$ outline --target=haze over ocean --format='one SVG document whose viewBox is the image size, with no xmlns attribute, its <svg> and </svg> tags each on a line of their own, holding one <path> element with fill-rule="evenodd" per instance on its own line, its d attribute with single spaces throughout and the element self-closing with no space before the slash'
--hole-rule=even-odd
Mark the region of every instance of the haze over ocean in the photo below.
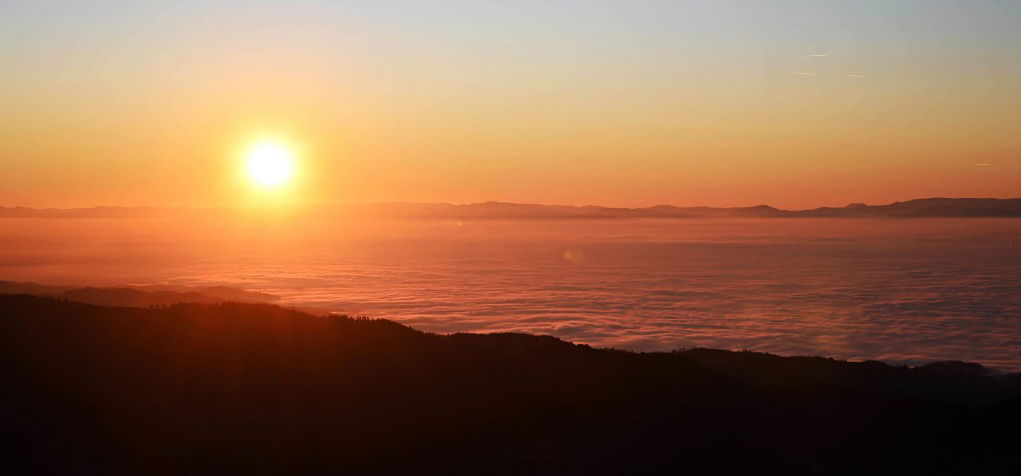
<svg viewBox="0 0 1021 476">
<path fill-rule="evenodd" d="M 972 361 L 1005 371 L 1021 369 L 1021 219 L 768 219 L 533 221 L 525 220 L 339 222 L 335 220 L 287 218 L 287 226 L 270 226 L 277 218 L 239 218 L 5 219 L 0 235 L 0 278 L 60 284 L 105 285 L 167 283 L 190 285 L 222 284 L 276 294 L 285 305 L 392 319 L 429 332 L 523 332 L 552 335 L 580 343 L 637 350 L 664 350 L 695 346 L 909 363 L 949 359 Z"/>
</svg>

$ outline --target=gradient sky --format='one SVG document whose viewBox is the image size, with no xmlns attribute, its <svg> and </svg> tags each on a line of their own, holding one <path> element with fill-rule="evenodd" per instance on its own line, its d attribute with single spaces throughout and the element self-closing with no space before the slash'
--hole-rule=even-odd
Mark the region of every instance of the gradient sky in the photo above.
<svg viewBox="0 0 1021 476">
<path fill-rule="evenodd" d="M 259 138 L 276 137 L 294 145 L 302 159 L 292 199 L 315 203 L 391 201 L 503 201 L 633 206 L 658 204 L 773 205 L 796 208 L 864 201 L 874 203 L 929 196 L 1021 197 L 1021 1 L 946 0 L 466 1 L 287 1 L 64 2 L 7 0 L 0 7 L 0 205 L 53 206 L 132 205 L 219 205 L 243 203 L 249 193 L 238 179 L 240 149 Z"/>
</svg>

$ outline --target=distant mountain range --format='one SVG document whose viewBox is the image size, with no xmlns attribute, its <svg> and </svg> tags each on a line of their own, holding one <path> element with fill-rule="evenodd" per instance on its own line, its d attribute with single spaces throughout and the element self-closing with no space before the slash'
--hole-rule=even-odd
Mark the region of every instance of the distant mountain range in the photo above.
<svg viewBox="0 0 1021 476">
<path fill-rule="evenodd" d="M 1021 217 L 1021 198 L 1003 199 L 981 198 L 926 198 L 880 205 L 853 203 L 843 207 L 825 207 L 802 210 L 785 210 L 766 205 L 724 208 L 703 206 L 685 207 L 666 205 L 637 208 L 527 204 L 492 202 L 465 204 L 376 203 L 310 207 L 304 210 L 314 214 L 419 219 L 610 219 L 637 218 L 778 218 L 811 217 L 886 218 L 949 217 Z M 193 209 L 179 208 L 157 208 L 103 207 L 68 209 L 40 209 L 21 207 L 0 207 L 0 217 L 134 217 L 214 213 L 224 213 L 228 208 Z"/>
<path fill-rule="evenodd" d="M 263 293 L 222 286 L 189 287 L 185 286 L 156 285 L 108 287 L 89 287 L 53 285 L 0 280 L 0 294 L 22 294 L 63 299 L 69 301 L 108 306 L 139 307 L 160 306 L 183 303 L 216 303 L 221 302 L 268 303 L 278 301 L 278 297 Z"/>
</svg>

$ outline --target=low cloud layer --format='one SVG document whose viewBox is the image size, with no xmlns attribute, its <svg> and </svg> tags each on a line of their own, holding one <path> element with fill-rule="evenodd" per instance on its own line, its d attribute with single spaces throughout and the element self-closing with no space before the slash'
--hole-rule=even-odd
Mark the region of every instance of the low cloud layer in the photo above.
<svg viewBox="0 0 1021 476">
<path fill-rule="evenodd" d="M 100 270 L 115 270 L 134 279 L 195 285 L 225 284 L 279 294 L 287 304 L 392 319 L 423 330 L 439 332 L 524 332 L 551 335 L 591 345 L 639 350 L 666 350 L 697 346 L 911 363 L 948 359 L 970 360 L 1003 369 L 1021 370 L 1021 248 L 1015 244 L 1021 233 L 1021 220 L 813 220 L 781 223 L 746 220 L 556 224 L 526 223 L 488 224 L 494 229 L 468 236 L 412 234 L 353 243 L 340 235 L 326 237 L 320 247 L 289 246 L 270 252 L 245 251 L 243 257 L 186 253 L 166 263 L 112 257 L 118 250 L 139 249 L 139 257 L 157 253 L 127 235 L 107 248 L 60 259 L 43 249 L 17 256 L 51 257 L 46 266 L 13 256 L 0 256 L 0 269 L 8 278 L 44 280 L 57 275 L 76 282 Z M 27 239 L 20 251 L 39 245 Z"/>
</svg>

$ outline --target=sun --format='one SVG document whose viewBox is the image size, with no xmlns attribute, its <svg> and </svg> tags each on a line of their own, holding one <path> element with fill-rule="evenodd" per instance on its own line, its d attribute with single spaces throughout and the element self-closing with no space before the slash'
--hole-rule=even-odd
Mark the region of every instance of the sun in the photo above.
<svg viewBox="0 0 1021 476">
<path fill-rule="evenodd" d="M 295 156 L 291 149 L 282 143 L 265 141 L 254 144 L 245 155 L 245 167 L 248 178 L 253 184 L 263 188 L 278 188 L 290 182 L 294 176 L 295 162 Z"/>
</svg>

